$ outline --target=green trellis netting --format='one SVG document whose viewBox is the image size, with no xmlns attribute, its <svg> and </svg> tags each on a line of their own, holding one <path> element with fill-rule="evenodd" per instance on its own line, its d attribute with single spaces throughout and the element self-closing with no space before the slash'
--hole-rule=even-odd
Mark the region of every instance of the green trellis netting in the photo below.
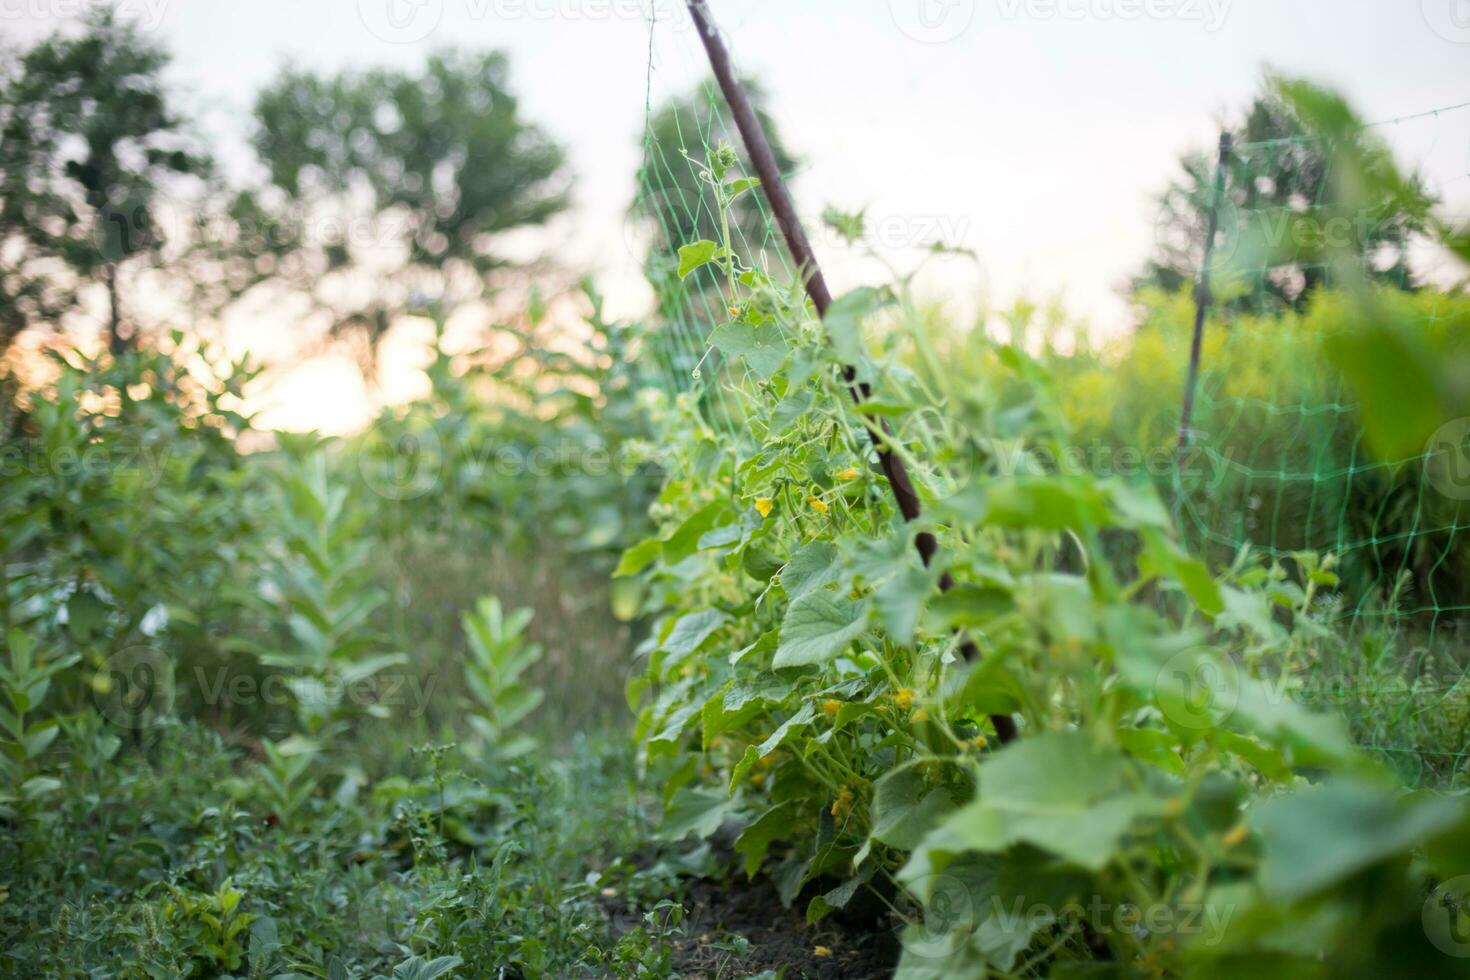
<svg viewBox="0 0 1470 980">
<path fill-rule="evenodd" d="M 1327 356 L 1333 337 L 1352 326 L 1349 287 L 1367 286 L 1391 296 L 1428 331 L 1470 333 L 1470 301 L 1417 280 L 1419 237 L 1395 213 L 1347 201 L 1335 178 L 1332 147 L 1304 135 L 1235 144 L 1229 155 L 1210 279 L 1213 288 L 1192 422 L 1192 446 L 1176 472 L 1162 480 L 1186 537 L 1219 567 L 1243 552 L 1290 566 L 1301 551 L 1334 556 L 1340 584 L 1326 594 L 1356 665 L 1335 675 L 1347 687 L 1335 701 L 1364 743 L 1382 752 L 1409 780 L 1457 784 L 1465 767 L 1468 710 L 1447 711 L 1470 691 L 1470 472 L 1457 482 L 1432 465 L 1436 444 L 1410 458 L 1378 459 L 1364 443 L 1359 405 Z M 712 149 L 728 144 L 745 154 L 688 19 L 659 3 L 658 17 L 649 17 L 648 77 L 641 164 L 628 233 L 656 297 L 658 325 L 646 341 L 655 384 L 669 393 L 698 397 L 708 423 L 732 434 L 744 427 L 725 392 L 719 354 L 705 343 L 713 327 L 727 319 L 725 286 L 713 264 L 682 280 L 677 273 L 679 245 L 722 236 L 713 194 L 701 175 Z M 793 269 L 762 197 L 747 193 L 733 214 L 729 234 L 744 263 L 789 276 Z M 1470 106 L 1454 106 L 1385 123 L 1433 125 L 1432 140 L 1464 147 L 1466 180 L 1470 174 Z M 765 121 L 784 172 L 795 168 L 771 119 Z M 760 108 L 760 87 L 747 81 Z"/>
<path fill-rule="evenodd" d="M 1462 296 L 1434 288 L 1416 276 L 1415 231 L 1389 209 L 1346 203 L 1333 171 L 1333 148 L 1308 137 L 1236 144 L 1227 160 L 1228 191 L 1219 209 L 1220 231 L 1209 277 L 1213 287 L 1193 423 L 1194 451 L 1175 480 L 1175 506 L 1185 533 L 1217 560 L 1228 561 L 1243 550 L 1288 564 L 1299 551 L 1335 555 L 1341 585 L 1330 594 L 1356 662 L 1330 698 L 1353 722 L 1359 737 L 1412 780 L 1457 783 L 1463 775 L 1470 733 L 1464 725 L 1470 655 L 1470 476 L 1445 467 L 1445 452 L 1462 459 L 1470 424 L 1452 421 L 1415 456 L 1376 457 L 1363 437 L 1363 418 L 1353 391 L 1331 367 L 1330 347 L 1355 322 L 1351 289 L 1372 288 L 1431 337 L 1470 335 L 1470 305 Z M 1470 162 L 1470 128 L 1454 131 Z M 1436 112 L 1412 117 L 1442 126 Z"/>
</svg>

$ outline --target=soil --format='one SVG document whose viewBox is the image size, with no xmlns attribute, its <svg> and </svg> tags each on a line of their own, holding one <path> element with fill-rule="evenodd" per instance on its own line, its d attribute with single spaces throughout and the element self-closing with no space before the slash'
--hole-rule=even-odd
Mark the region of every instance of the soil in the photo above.
<svg viewBox="0 0 1470 980">
<path fill-rule="evenodd" d="M 897 958 L 896 934 L 870 918 L 858 922 L 835 915 L 809 927 L 803 918 L 804 901 L 789 909 L 782 906 L 772 883 L 763 877 L 749 883 L 739 876 L 727 887 L 713 881 L 697 880 L 690 882 L 685 898 L 685 938 L 676 951 L 675 966 L 684 976 L 724 980 L 778 970 L 784 980 L 875 980 L 891 977 Z M 728 948 L 733 936 L 741 936 L 751 944 L 743 956 Z"/>
</svg>

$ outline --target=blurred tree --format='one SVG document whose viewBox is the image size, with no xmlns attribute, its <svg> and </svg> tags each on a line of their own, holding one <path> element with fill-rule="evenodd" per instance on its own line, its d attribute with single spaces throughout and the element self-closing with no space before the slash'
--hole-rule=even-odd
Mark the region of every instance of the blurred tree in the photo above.
<svg viewBox="0 0 1470 980">
<path fill-rule="evenodd" d="M 1331 164 L 1334 158 L 1330 135 L 1314 130 L 1272 86 L 1252 103 L 1242 123 L 1230 130 L 1236 148 L 1226 169 L 1225 191 L 1220 212 L 1217 266 L 1237 281 L 1236 287 L 1216 297 L 1218 305 L 1259 312 L 1283 308 L 1303 309 L 1311 293 L 1329 280 L 1333 261 L 1348 255 L 1370 280 L 1407 289 L 1416 287 L 1406 252 L 1412 236 L 1426 230 L 1421 214 L 1391 202 L 1365 204 Z M 1183 175 L 1160 196 L 1155 253 L 1131 288 L 1157 287 L 1173 293 L 1194 280 L 1202 261 L 1209 213 L 1215 197 L 1216 154 L 1191 153 L 1180 158 Z"/>
<path fill-rule="evenodd" d="M 157 263 L 168 238 L 161 226 L 160 207 L 167 183 L 178 178 L 207 176 L 212 165 L 165 98 L 162 75 L 170 57 L 104 5 L 93 10 L 73 33 L 59 33 L 8 59 L 0 76 L 0 351 L 6 350 L 19 333 L 35 324 L 54 324 L 77 309 L 87 286 L 102 287 L 109 348 L 118 353 L 137 335 L 124 298 L 129 279 L 145 266 Z"/>
<path fill-rule="evenodd" d="M 324 76 L 289 70 L 257 98 L 255 146 L 269 175 L 269 186 L 237 201 L 237 212 L 267 231 L 261 245 L 275 264 L 276 275 L 290 279 L 331 315 L 334 336 L 349 328 L 364 331 L 372 346 L 386 333 L 395 314 L 412 305 L 415 294 L 447 303 L 470 301 L 484 294 L 487 274 L 505 265 L 495 235 L 544 222 L 567 205 L 563 149 L 525 119 L 510 88 L 505 55 L 444 53 L 431 57 L 420 74 L 380 70 Z"/>
</svg>

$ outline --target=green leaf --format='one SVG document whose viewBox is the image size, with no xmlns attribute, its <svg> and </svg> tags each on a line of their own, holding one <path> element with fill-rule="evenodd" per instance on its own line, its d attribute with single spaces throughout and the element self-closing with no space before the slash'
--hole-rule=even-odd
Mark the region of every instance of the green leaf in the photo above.
<svg viewBox="0 0 1470 980">
<path fill-rule="evenodd" d="M 724 820 L 738 808 L 738 802 L 728 798 L 725 794 L 686 786 L 679 790 L 670 803 L 657 834 L 658 839 L 673 842 L 680 841 L 692 833 L 702 840 L 715 832 Z"/>
<path fill-rule="evenodd" d="M 743 866 L 748 878 L 753 878 L 760 868 L 771 844 L 786 837 L 800 825 L 798 801 L 788 800 L 771 808 L 746 827 L 735 842 L 734 850 L 743 857 Z"/>
<path fill-rule="evenodd" d="M 1467 816 L 1463 801 L 1442 797 L 1420 796 L 1402 800 L 1395 792 L 1354 782 L 1334 782 L 1312 789 L 1270 799 L 1254 807 L 1248 818 L 1250 826 L 1259 834 L 1262 853 L 1260 884 L 1269 895 L 1284 901 L 1294 901 L 1323 890 L 1371 866 L 1396 857 L 1407 857 L 1409 850 L 1462 823 Z"/>
<path fill-rule="evenodd" d="M 1285 630 L 1274 621 L 1270 604 L 1264 593 L 1223 586 L 1218 589 L 1225 609 L 1217 618 L 1219 625 L 1240 627 L 1252 632 L 1261 639 L 1270 642 L 1280 640 Z"/>
<path fill-rule="evenodd" d="M 676 663 L 695 651 L 705 640 L 728 621 L 726 614 L 716 609 L 705 609 L 682 617 L 676 622 L 667 639 L 662 643 L 661 648 L 669 655 L 671 663 Z"/>
<path fill-rule="evenodd" d="M 730 322 L 716 327 L 710 336 L 709 342 L 727 357 L 743 359 L 754 374 L 762 380 L 768 380 L 780 370 L 789 351 L 789 345 L 777 326 L 758 326 L 743 322 Z"/>
<path fill-rule="evenodd" d="M 769 419 L 767 435 L 769 439 L 781 438 L 804 415 L 811 409 L 814 399 L 812 392 L 807 387 L 794 387 L 776 406 Z"/>
<path fill-rule="evenodd" d="M 966 583 L 957 586 L 930 601 L 929 606 L 931 617 L 943 629 L 983 627 L 999 616 L 1011 612 L 1016 606 L 1010 590 L 984 587 Z"/>
<path fill-rule="evenodd" d="M 1359 414 L 1365 439 L 1382 460 L 1401 460 L 1419 455 L 1436 429 L 1451 417 L 1440 391 L 1445 368 L 1423 336 L 1422 324 L 1396 312 L 1388 302 L 1375 300 L 1361 310 L 1349 328 L 1326 339 L 1329 357 L 1356 390 L 1363 407 Z"/>
<path fill-rule="evenodd" d="M 1060 531 L 1102 526 L 1110 522 L 1110 510 L 1096 485 L 1088 478 L 1018 476 L 998 479 L 984 487 L 985 523 L 996 526 Z"/>
<path fill-rule="evenodd" d="M 994 853 L 1025 841 L 1092 871 L 1099 871 L 1115 856 L 1133 819 L 1157 806 L 1152 800 L 1127 791 L 1127 759 L 1114 748 L 1096 744 L 1083 732 L 1057 732 L 1024 739 L 996 753 L 980 769 L 976 800 L 953 815 L 931 835 L 936 843 Z"/>
<path fill-rule="evenodd" d="M 796 552 L 780 572 L 781 584 L 789 599 L 793 602 L 809 592 L 835 581 L 842 571 L 837 564 L 837 549 L 832 543 L 824 540 L 818 540 L 810 543 Z"/>
<path fill-rule="evenodd" d="M 929 569 L 909 567 L 903 569 L 885 581 L 874 593 L 874 603 L 884 628 L 895 643 L 906 645 L 912 643 L 925 603 L 937 584 L 937 574 Z"/>
<path fill-rule="evenodd" d="M 716 501 L 706 505 L 687 518 L 663 543 L 663 559 L 666 564 L 673 565 L 687 558 L 698 550 L 700 541 L 704 534 L 712 528 L 720 518 L 727 515 L 729 511 L 729 504 L 725 501 Z"/>
<path fill-rule="evenodd" d="M 678 250 L 679 261 L 678 274 L 681 279 L 685 279 L 691 274 L 714 260 L 719 252 L 719 247 L 714 241 L 703 240 L 683 246 Z"/>
<path fill-rule="evenodd" d="M 105 623 L 111 608 L 87 589 L 80 589 L 71 596 L 66 605 L 68 630 L 82 642 L 88 642 Z"/>
<path fill-rule="evenodd" d="M 409 663 L 408 657 L 401 653 L 391 653 L 366 658 L 343 664 L 339 668 L 339 681 L 345 685 L 352 686 L 388 668 Z"/>
<path fill-rule="evenodd" d="M 958 808 L 950 785 L 932 786 L 925 779 L 925 770 L 935 764 L 921 760 L 908 763 L 890 771 L 875 783 L 874 792 L 871 837 L 899 850 L 913 850 L 932 829 Z"/>
<path fill-rule="evenodd" d="M 754 766 L 757 761 L 784 744 L 792 737 L 808 729 L 816 716 L 813 704 L 808 701 L 790 717 L 759 746 L 748 746 L 732 773 L 729 785 L 731 792 L 745 774 Z"/>
<path fill-rule="evenodd" d="M 742 726 L 748 721 L 780 702 L 790 690 L 790 685 L 778 676 L 763 673 L 760 677 L 750 680 L 730 681 L 706 701 L 701 713 L 703 732 L 703 743 L 706 748 L 720 735 Z"/>
<path fill-rule="evenodd" d="M 62 784 L 59 779 L 48 776 L 34 776 L 20 786 L 21 797 L 28 801 L 32 801 L 55 792 L 61 788 Z"/>
<path fill-rule="evenodd" d="M 1106 481 L 1105 487 L 1120 526 L 1166 528 L 1170 527 L 1173 522 L 1153 486 L 1134 484 L 1117 479 Z"/>
<path fill-rule="evenodd" d="M 1159 531 L 1151 530 L 1143 533 L 1144 550 L 1140 558 L 1140 578 L 1144 580 L 1155 577 L 1171 578 L 1177 582 L 1207 616 L 1217 617 L 1225 608 L 1220 588 L 1202 561 L 1191 556 L 1174 541 Z"/>
<path fill-rule="evenodd" d="M 1024 697 L 1024 688 L 1007 665 L 1004 656 L 983 655 L 980 659 L 971 665 L 951 703 L 951 712 L 996 715 L 1010 714 L 1020 709 Z"/>
<path fill-rule="evenodd" d="M 840 297 L 832 303 L 824 319 L 824 323 L 836 354 L 845 364 L 856 365 L 863 359 L 865 352 L 862 331 L 863 319 L 892 302 L 892 297 L 884 291 L 868 287 L 861 287 Z"/>
<path fill-rule="evenodd" d="M 59 728 L 54 724 L 30 729 L 20 740 L 24 753 L 24 757 L 28 759 L 37 757 L 46 750 L 59 734 Z"/>
<path fill-rule="evenodd" d="M 870 880 L 876 868 L 876 864 L 872 864 L 863 872 L 855 875 L 821 895 L 812 899 L 807 908 L 806 921 L 809 925 L 814 924 L 833 912 L 845 908 L 860 887 Z"/>
<path fill-rule="evenodd" d="M 663 543 L 655 538 L 648 538 L 627 549 L 622 555 L 618 565 L 613 574 L 614 579 L 635 575 L 659 558 L 663 550 Z"/>
<path fill-rule="evenodd" d="M 728 182 L 725 186 L 728 200 L 732 201 L 748 191 L 760 186 L 761 182 L 758 177 L 746 177 Z"/>
<path fill-rule="evenodd" d="M 823 663 L 839 655 L 850 642 L 862 635 L 866 631 L 868 607 L 866 601 L 855 601 L 819 590 L 805 595 L 790 606 L 782 625 L 779 645 L 773 660 L 773 667 L 780 668 Z"/>
</svg>

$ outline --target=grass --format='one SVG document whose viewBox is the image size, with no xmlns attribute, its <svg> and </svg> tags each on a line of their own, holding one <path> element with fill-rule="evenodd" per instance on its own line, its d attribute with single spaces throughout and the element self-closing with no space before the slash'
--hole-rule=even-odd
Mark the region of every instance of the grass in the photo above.
<svg viewBox="0 0 1470 980">
<path fill-rule="evenodd" d="M 234 748 L 198 723 L 171 723 L 149 732 L 142 746 L 126 751 L 97 729 L 95 745 L 80 734 L 63 790 L 2 844 L 15 870 L 0 910 L 0 972 L 13 976 L 218 976 L 249 965 L 249 976 L 324 976 L 385 974 L 417 952 L 460 957 L 474 966 L 462 975 L 600 975 L 608 964 L 653 963 L 661 953 L 659 928 L 637 913 L 676 891 L 674 874 L 656 860 L 639 869 L 626 861 L 648 833 L 625 737 L 579 735 L 564 753 L 504 767 L 476 768 L 451 749 L 422 751 L 383 733 L 399 774 L 369 783 L 326 780 L 308 770 L 293 781 L 314 791 L 297 796 L 277 761 Z"/>
</svg>

